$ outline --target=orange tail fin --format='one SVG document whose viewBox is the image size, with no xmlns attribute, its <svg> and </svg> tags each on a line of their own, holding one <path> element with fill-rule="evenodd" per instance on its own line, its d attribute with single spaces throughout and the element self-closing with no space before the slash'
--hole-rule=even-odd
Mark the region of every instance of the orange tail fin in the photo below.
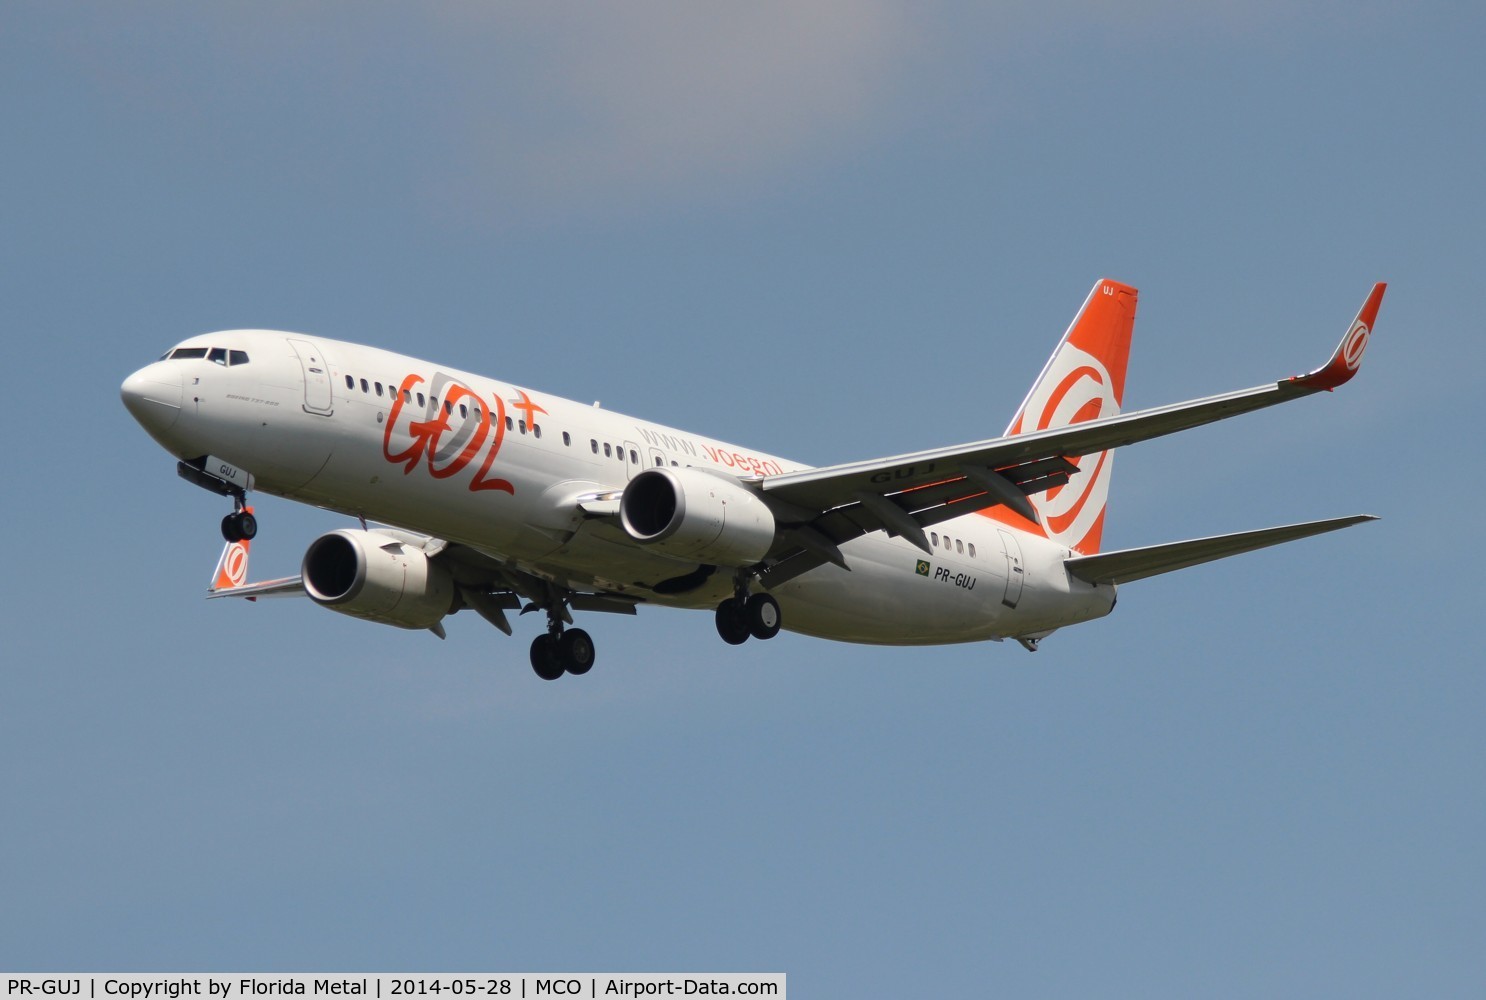
<svg viewBox="0 0 1486 1000">
<path fill-rule="evenodd" d="M 1103 278 L 1096 283 L 1008 427 L 1007 436 L 1058 427 L 1062 427 L 1120 413 L 1138 295 L 1136 288 Z M 1099 552 L 1112 471 L 1113 451 L 1105 451 L 1082 456 L 1067 456 L 1078 468 L 1066 485 L 1030 497 L 1042 523 L 1037 526 L 1002 507 L 991 508 L 995 517 L 1043 535 L 1086 556 Z"/>
<path fill-rule="evenodd" d="M 247 580 L 250 540 L 240 540 L 226 543 L 212 577 L 211 591 L 229 590 L 243 585 Z M 252 514 L 252 507 L 245 507 L 246 512 Z"/>
</svg>

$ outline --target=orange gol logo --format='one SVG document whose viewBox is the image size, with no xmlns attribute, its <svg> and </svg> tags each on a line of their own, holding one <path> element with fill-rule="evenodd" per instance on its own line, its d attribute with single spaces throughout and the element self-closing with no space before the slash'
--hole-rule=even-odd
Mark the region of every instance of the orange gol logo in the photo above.
<svg viewBox="0 0 1486 1000">
<path fill-rule="evenodd" d="M 481 397 L 466 385 L 442 375 L 435 378 L 424 419 L 409 421 L 406 431 L 412 442 L 400 451 L 393 453 L 392 437 L 405 405 L 414 388 L 425 381 L 422 376 L 411 374 L 401 384 L 384 429 L 384 458 L 390 463 L 404 465 L 404 475 L 410 475 L 422 461 L 431 477 L 438 479 L 450 478 L 467 468 L 482 449 L 486 449 L 483 462 L 469 484 L 470 491 L 492 490 L 514 494 L 514 486 L 506 479 L 489 477 L 489 473 L 505 436 L 505 403 L 498 394 L 492 396 L 495 406 L 493 428 L 490 410 Z M 459 427 L 451 427 L 451 420 L 456 408 L 466 400 L 471 404 Z M 540 410 L 527 399 L 525 406 Z"/>
<path fill-rule="evenodd" d="M 1357 371 L 1370 338 L 1370 330 L 1367 324 L 1359 320 L 1349 333 L 1342 347 L 1342 359 L 1348 371 Z"/>
</svg>

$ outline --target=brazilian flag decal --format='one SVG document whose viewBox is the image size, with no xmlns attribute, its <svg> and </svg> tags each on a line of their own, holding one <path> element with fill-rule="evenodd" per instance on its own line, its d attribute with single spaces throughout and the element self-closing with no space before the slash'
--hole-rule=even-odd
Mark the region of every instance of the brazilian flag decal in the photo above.
<svg viewBox="0 0 1486 1000">
<path fill-rule="evenodd" d="M 927 577 L 930 573 L 930 562 L 923 560 L 918 560 L 916 563 L 916 572 L 918 575 Z"/>
</svg>

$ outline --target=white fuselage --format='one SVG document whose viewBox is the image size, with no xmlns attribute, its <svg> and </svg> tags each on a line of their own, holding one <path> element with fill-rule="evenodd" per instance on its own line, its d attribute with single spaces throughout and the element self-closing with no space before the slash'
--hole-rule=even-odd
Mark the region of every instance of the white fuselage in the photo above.
<svg viewBox="0 0 1486 1000">
<path fill-rule="evenodd" d="M 376 348 L 273 331 L 234 331 L 193 338 L 179 346 L 228 353 L 225 365 L 208 357 L 161 360 L 133 375 L 125 387 L 148 402 L 134 412 L 153 437 L 183 461 L 209 456 L 252 474 L 254 489 L 467 545 L 512 567 L 576 591 L 608 590 L 675 607 L 710 608 L 734 593 L 733 574 L 724 568 L 676 593 L 656 592 L 656 583 L 697 575 L 700 568 L 633 540 L 610 518 L 588 517 L 571 502 L 575 496 L 613 493 L 647 467 L 693 466 L 749 480 L 806 468 L 798 463 Z M 1113 607 L 1115 588 L 1072 579 L 1062 565 L 1070 550 L 989 516 L 971 513 L 934 526 L 931 555 L 902 539 L 875 531 L 840 546 L 850 571 L 828 563 L 771 589 L 788 630 L 845 641 L 911 645 L 1041 636 L 1058 627 L 1103 616 Z"/>
</svg>

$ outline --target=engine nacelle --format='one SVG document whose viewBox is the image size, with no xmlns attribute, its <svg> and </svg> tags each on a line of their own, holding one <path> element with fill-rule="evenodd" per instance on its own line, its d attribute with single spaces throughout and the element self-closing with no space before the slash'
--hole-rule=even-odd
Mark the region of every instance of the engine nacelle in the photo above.
<svg viewBox="0 0 1486 1000">
<path fill-rule="evenodd" d="M 761 560 L 773 544 L 776 526 L 774 517 L 761 498 L 736 481 L 695 468 L 652 468 L 636 475 L 623 492 L 620 505 L 621 524 L 628 536 L 678 558 L 734 567 L 748 566 Z"/>
<path fill-rule="evenodd" d="M 453 606 L 456 586 L 448 571 L 432 563 L 423 551 L 383 532 L 342 528 L 319 537 L 309 546 L 302 563 L 302 579 L 308 596 L 323 607 L 358 618 L 409 629 L 426 629 L 437 625 Z"/>
</svg>

